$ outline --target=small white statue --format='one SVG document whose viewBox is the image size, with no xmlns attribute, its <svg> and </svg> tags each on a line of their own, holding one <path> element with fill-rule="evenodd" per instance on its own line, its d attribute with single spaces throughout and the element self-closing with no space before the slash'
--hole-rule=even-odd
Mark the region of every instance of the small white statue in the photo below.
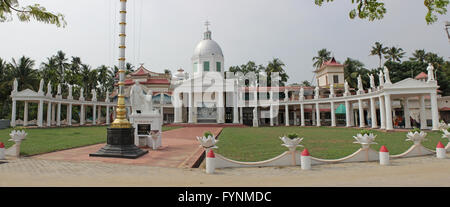
<svg viewBox="0 0 450 207">
<path fill-rule="evenodd" d="M 434 68 L 432 64 L 433 63 L 429 63 L 428 68 L 427 66 L 428 76 L 428 80 L 426 81 L 430 82 L 428 81 L 433 81 L 435 80 L 434 73 Z"/>
<path fill-rule="evenodd" d="M 345 94 L 349 94 L 349 86 L 348 81 L 345 81 L 344 87 L 345 91 Z"/>
<path fill-rule="evenodd" d="M 38 93 L 43 94 L 44 81 L 45 80 L 41 79 L 39 87 L 39 89 Z"/>
<path fill-rule="evenodd" d="M 80 91 L 80 100 L 84 100 L 84 88 L 81 88 Z"/>
<path fill-rule="evenodd" d="M 362 91 L 365 89 L 363 87 L 361 75 L 359 75 L 357 79 L 358 81 L 358 91 Z"/>
<path fill-rule="evenodd" d="M 110 96 L 109 90 L 107 90 L 106 95 L 105 102 L 109 102 L 110 98 L 109 100 L 109 94 Z"/>
<path fill-rule="evenodd" d="M 16 78 L 15 77 L 13 84 L 13 92 L 18 92 L 18 83 Z"/>
<path fill-rule="evenodd" d="M 57 95 L 61 95 L 61 84 L 58 84 L 57 93 Z"/>
<path fill-rule="evenodd" d="M 384 69 L 385 83 L 388 84 L 392 84 L 391 80 L 390 79 L 389 70 L 385 65 Z"/>
<path fill-rule="evenodd" d="M 97 94 L 95 89 L 92 89 L 91 91 L 92 97 L 92 101 L 97 101 Z"/>
<path fill-rule="evenodd" d="M 305 88 L 301 87 L 299 97 L 301 101 L 304 97 L 304 89 Z"/>
<path fill-rule="evenodd" d="M 49 80 L 47 87 L 47 96 L 51 96 L 52 94 L 52 90 L 51 83 Z"/>
<path fill-rule="evenodd" d="M 320 90 L 318 86 L 316 86 L 315 91 L 315 98 L 318 99 L 320 95 Z"/>
<path fill-rule="evenodd" d="M 144 109 L 146 112 L 150 112 L 153 111 L 153 102 L 152 95 L 153 97 L 153 92 L 152 90 L 148 90 L 147 94 L 145 96 L 144 101 L 145 99 L 145 104 L 143 105 L 145 105 Z"/>
<path fill-rule="evenodd" d="M 380 71 L 379 76 L 379 84 L 380 86 L 384 86 L 384 75 L 383 71 Z"/>
<path fill-rule="evenodd" d="M 334 92 L 334 86 L 332 83 L 330 86 L 330 97 L 334 97 L 335 93 Z"/>
<path fill-rule="evenodd" d="M 73 98 L 72 93 L 72 85 L 69 85 L 68 88 L 68 96 L 71 100 L 72 96 Z"/>
<path fill-rule="evenodd" d="M 373 90 L 374 89 L 376 88 L 374 79 L 374 75 L 372 74 L 369 75 L 370 81 L 370 86 Z"/>
</svg>

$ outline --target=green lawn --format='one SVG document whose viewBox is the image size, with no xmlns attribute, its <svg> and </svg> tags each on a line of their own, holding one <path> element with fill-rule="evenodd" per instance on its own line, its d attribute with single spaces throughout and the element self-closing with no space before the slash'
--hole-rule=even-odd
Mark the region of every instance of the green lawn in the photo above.
<svg viewBox="0 0 450 207">
<path fill-rule="evenodd" d="M 285 146 L 281 146 L 282 142 L 278 137 L 290 133 L 296 133 L 305 139 L 300 143 L 306 147 L 313 156 L 318 158 L 331 159 L 341 158 L 351 154 L 361 147 L 359 144 L 354 144 L 354 137 L 360 130 L 356 129 L 321 127 L 262 127 L 260 128 L 224 128 L 219 137 L 218 147 L 217 152 L 228 158 L 240 161 L 260 161 L 272 158 L 287 150 Z M 374 149 L 378 151 L 382 144 L 386 146 L 392 155 L 399 154 L 407 150 L 414 143 L 405 141 L 406 137 L 406 132 L 397 132 L 387 133 L 375 131 L 377 136 L 375 140 L 378 144 L 370 146 Z M 426 147 L 434 150 L 439 140 L 446 145 L 448 141 L 442 138 L 441 132 L 428 132 L 427 140 L 422 144 Z M 303 148 L 298 148 L 298 150 L 303 150 Z"/>
<path fill-rule="evenodd" d="M 60 128 L 38 129 L 25 129 L 28 134 L 26 140 L 22 142 L 21 149 L 21 154 L 26 156 L 39 154 L 61 150 L 90 145 L 102 143 L 106 143 L 106 126 L 99 126 L 97 127 L 82 127 Z M 13 145 L 15 143 L 8 141 L 10 138 L 9 134 L 13 129 L 4 129 L 0 131 L 0 142 L 3 142 L 7 148 Z M 163 131 L 171 130 L 178 127 L 163 127 Z"/>
</svg>

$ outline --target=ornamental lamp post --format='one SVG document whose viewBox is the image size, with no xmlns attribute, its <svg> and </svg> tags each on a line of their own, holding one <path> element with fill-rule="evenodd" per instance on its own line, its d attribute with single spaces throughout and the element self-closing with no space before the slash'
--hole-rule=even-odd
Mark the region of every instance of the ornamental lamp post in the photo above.
<svg viewBox="0 0 450 207">
<path fill-rule="evenodd" d="M 137 147 L 134 143 L 134 129 L 131 124 L 127 119 L 126 114 L 125 97 L 124 93 L 125 69 L 126 30 L 126 13 L 127 15 L 126 6 L 127 0 L 120 0 L 120 32 L 119 36 L 120 40 L 119 53 L 119 70 L 118 95 L 116 115 L 115 119 L 111 125 L 107 130 L 107 144 L 97 152 L 89 155 L 96 157 L 107 157 L 126 158 L 135 159 L 149 152 Z"/>
</svg>

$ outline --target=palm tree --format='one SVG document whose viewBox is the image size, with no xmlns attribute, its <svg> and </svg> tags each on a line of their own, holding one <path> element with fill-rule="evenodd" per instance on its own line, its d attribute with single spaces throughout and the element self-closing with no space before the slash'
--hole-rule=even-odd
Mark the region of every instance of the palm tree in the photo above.
<svg viewBox="0 0 450 207">
<path fill-rule="evenodd" d="M 422 50 L 415 50 L 415 51 L 412 55 L 414 56 L 410 58 L 408 58 L 412 61 L 417 61 L 422 63 L 425 62 L 426 57 L 426 53 L 424 49 L 420 49 Z"/>
<path fill-rule="evenodd" d="M 57 66 L 57 70 L 58 74 L 60 77 L 60 82 L 58 83 L 65 83 L 65 77 L 64 77 L 66 73 L 67 68 L 69 68 L 69 63 L 67 63 L 68 59 L 67 60 L 66 55 L 62 50 L 58 51 L 56 55 L 53 57 Z"/>
<path fill-rule="evenodd" d="M 13 58 L 12 60 L 11 67 L 11 71 L 12 79 L 8 81 L 12 84 L 14 78 L 17 78 L 18 84 L 18 90 L 22 90 L 26 88 L 28 88 L 36 90 L 35 86 L 38 85 L 37 70 L 34 69 L 35 61 L 27 57 L 23 56 L 17 61 Z"/>
<path fill-rule="evenodd" d="M 284 69 L 285 65 L 280 59 L 276 58 L 274 58 L 271 62 L 270 61 L 265 69 L 265 72 L 267 76 L 267 85 L 270 86 L 271 86 L 271 77 L 272 73 L 278 73 L 280 78 L 280 86 L 284 86 L 287 81 L 289 77 L 286 73 Z"/>
<path fill-rule="evenodd" d="M 316 69 L 319 69 L 322 65 L 325 62 L 331 59 L 331 52 L 327 51 L 325 48 L 318 51 L 318 55 L 311 60 L 315 61 L 313 65 Z"/>
<path fill-rule="evenodd" d="M 387 61 L 400 62 L 401 62 L 401 60 L 404 56 L 405 53 L 402 48 L 390 47 L 386 52 L 385 58 L 389 60 Z"/>
<path fill-rule="evenodd" d="M 372 49 L 370 53 L 371 56 L 375 56 L 375 55 L 379 56 L 379 68 L 383 67 L 382 66 L 382 58 L 385 53 L 386 53 L 388 48 L 387 47 L 383 47 L 383 44 L 379 43 L 380 42 L 375 42 L 375 46 L 372 46 Z"/>
<path fill-rule="evenodd" d="M 360 75 L 364 76 L 363 75 L 365 74 L 361 74 L 362 69 L 363 71 L 364 64 L 361 62 L 357 60 L 349 58 L 347 58 L 347 59 L 344 63 L 344 75 L 345 79 L 348 83 L 350 87 L 355 88 L 357 88 L 357 77 Z"/>
<path fill-rule="evenodd" d="M 39 72 L 39 78 L 52 83 L 52 91 L 56 91 L 53 89 L 56 89 L 58 84 L 62 82 L 62 75 L 61 77 L 58 71 L 57 59 L 53 56 L 54 57 L 47 58 L 47 62 L 43 62 L 41 65 L 41 69 Z"/>
</svg>

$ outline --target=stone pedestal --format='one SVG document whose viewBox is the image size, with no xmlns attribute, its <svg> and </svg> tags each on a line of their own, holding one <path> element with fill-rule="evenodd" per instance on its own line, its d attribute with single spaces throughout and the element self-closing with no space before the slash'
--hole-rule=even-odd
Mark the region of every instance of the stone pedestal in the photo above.
<svg viewBox="0 0 450 207">
<path fill-rule="evenodd" d="M 102 148 L 97 152 L 89 155 L 95 157 L 109 157 L 122 158 L 135 159 L 140 157 L 148 153 L 147 149 L 145 151 L 137 147 L 134 143 L 134 128 L 107 128 L 107 145 Z"/>
</svg>

